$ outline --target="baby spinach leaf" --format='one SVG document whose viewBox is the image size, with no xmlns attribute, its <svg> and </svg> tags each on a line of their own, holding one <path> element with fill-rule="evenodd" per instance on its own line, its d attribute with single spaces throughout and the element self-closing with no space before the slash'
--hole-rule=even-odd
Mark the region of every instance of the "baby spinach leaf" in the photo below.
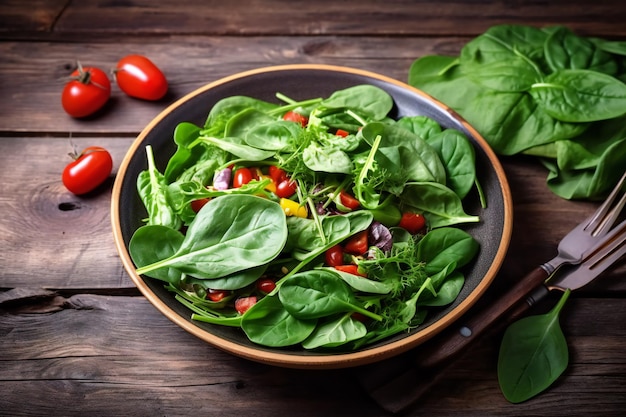
<svg viewBox="0 0 626 417">
<path fill-rule="evenodd" d="M 319 268 L 323 270 L 328 270 L 337 275 L 351 287 L 357 291 L 374 294 L 389 294 L 393 288 L 388 282 L 383 282 L 365 278 L 363 277 L 329 268 Z"/>
<path fill-rule="evenodd" d="M 368 115 L 374 120 L 383 120 L 391 110 L 393 106 L 393 101 L 390 95 L 386 92 L 378 87 L 371 85 L 358 85 L 341 90 L 338 90 L 322 101 L 321 106 L 328 108 L 347 108 L 358 109 Z"/>
<path fill-rule="evenodd" d="M 299 124 L 287 121 L 272 121 L 274 122 L 260 124 L 249 129 L 245 135 L 244 140 L 246 144 L 259 149 L 274 151 L 289 151 L 292 138 L 296 138 L 302 133 L 302 129 Z"/>
<path fill-rule="evenodd" d="M 209 279 L 201 279 L 187 276 L 184 283 L 198 285 L 206 290 L 210 289 L 223 290 L 235 290 L 243 288 L 253 283 L 264 274 L 267 269 L 268 265 L 260 265 L 262 266 L 255 267 L 241 271 L 239 271 L 221 278 Z"/>
<path fill-rule="evenodd" d="M 461 200 L 457 194 L 447 187 L 438 183 L 430 182 L 412 182 L 407 184 L 404 191 L 401 196 L 401 200 L 404 205 L 424 214 L 431 228 L 438 228 L 463 223 L 468 223 L 481 221 L 478 216 L 470 215 L 465 212 Z"/>
<path fill-rule="evenodd" d="M 615 75 L 618 71 L 618 66 L 616 60 L 607 52 L 603 50 L 589 39 L 575 35 L 571 30 L 565 27 L 557 27 L 550 35 L 546 41 L 545 46 L 545 57 L 552 71 L 557 71 L 565 69 L 586 69 L 604 73 L 610 75 Z"/>
<path fill-rule="evenodd" d="M 348 285 L 334 273 L 327 270 L 310 270 L 293 275 L 283 282 L 279 292 L 280 300 L 287 311 L 297 318 L 307 320 L 329 316 L 336 313 L 353 312 L 358 312 L 380 321 L 381 317 L 371 312 L 358 305 L 354 294 Z"/>
<path fill-rule="evenodd" d="M 141 227 L 135 231 L 129 243 L 129 253 L 134 263 L 138 267 L 142 267 L 170 257 L 178 251 L 184 239 L 184 235 L 180 232 L 165 226 L 157 225 L 147 225 Z M 165 267 L 145 273 L 147 276 L 175 284 L 179 282 L 182 276 L 181 272 L 173 268 Z"/>
<path fill-rule="evenodd" d="M 571 292 L 567 289 L 558 303 L 548 314 L 526 317 L 510 325 L 505 332 L 501 344 L 498 361 L 498 378 L 502 392 L 507 400 L 513 403 L 519 403 L 527 400 L 548 388 L 562 373 L 568 365 L 569 355 L 566 341 L 559 324 L 559 314 Z"/>
<path fill-rule="evenodd" d="M 204 126 L 206 129 L 210 129 L 210 133 L 204 133 L 209 135 L 222 136 L 228 122 L 231 118 L 243 111 L 252 108 L 264 112 L 268 112 L 278 107 L 276 104 L 271 103 L 245 96 L 230 96 L 220 100 L 211 108 Z"/>
<path fill-rule="evenodd" d="M 337 148 L 327 146 L 323 147 L 317 143 L 312 143 L 304 149 L 302 157 L 305 164 L 310 170 L 321 172 L 336 173 L 351 174 L 353 167 L 352 161 L 347 153 Z"/>
<path fill-rule="evenodd" d="M 432 118 L 420 115 L 418 116 L 406 116 L 401 118 L 397 121 L 396 126 L 401 127 L 414 133 L 423 139 L 428 141 L 429 138 L 442 132 L 441 126 Z"/>
<path fill-rule="evenodd" d="M 146 149 L 148 165 L 148 169 L 143 171 L 138 175 L 137 182 L 137 187 L 139 195 L 148 213 L 148 219 L 147 224 L 152 225 L 160 225 L 168 227 L 175 230 L 179 229 L 182 223 L 175 211 L 168 202 L 167 189 L 167 182 L 164 177 L 158 170 L 155 163 L 152 148 L 149 144 Z"/>
<path fill-rule="evenodd" d="M 419 301 L 419 305 L 426 306 L 444 306 L 450 304 L 456 300 L 463 287 L 465 282 L 465 278 L 463 274 L 457 271 L 456 271 L 445 280 L 439 289 L 436 296 L 433 298 Z"/>
<path fill-rule="evenodd" d="M 560 70 L 546 77 L 544 82 L 534 84 L 529 92 L 533 97 L 549 115 L 559 120 L 567 122 L 588 122 L 613 118 L 624 115 L 626 111 L 626 84 L 611 76 L 593 71 L 587 70 Z"/>
<path fill-rule="evenodd" d="M 361 322 L 352 318 L 351 314 L 344 314 L 334 319 L 319 324 L 308 338 L 302 342 L 302 346 L 307 349 L 313 349 L 321 347 L 336 347 L 361 338 L 367 333 L 366 326 Z"/>
<path fill-rule="evenodd" d="M 197 138 L 201 128 L 189 122 L 182 122 L 177 125 L 174 131 L 174 141 L 177 145 L 177 150 L 168 162 L 164 174 L 165 179 L 169 182 L 175 181 L 184 170 L 198 161 L 206 149 L 202 147 L 196 147 L 190 148 L 190 146 Z"/>
<path fill-rule="evenodd" d="M 432 230 L 426 234 L 422 240 L 418 243 L 418 259 L 426 263 L 425 272 L 429 275 L 434 274 L 444 269 L 453 262 L 456 263 L 456 268 L 460 268 L 469 263 L 474 257 L 479 249 L 479 244 L 470 234 L 460 229 L 454 228 L 442 228 Z"/>
<path fill-rule="evenodd" d="M 260 125 L 265 125 L 263 124 L 274 122 L 275 118 L 265 113 L 254 108 L 248 108 L 231 117 L 226 126 L 224 133 L 224 137 L 230 137 L 245 138 L 248 132 L 256 128 Z"/>
<path fill-rule="evenodd" d="M 234 155 L 239 158 L 251 161 L 262 161 L 269 158 L 274 155 L 274 152 L 253 147 L 244 143 L 243 140 L 236 137 L 232 137 L 220 138 L 208 136 L 200 136 L 200 141 L 214 145 Z"/>
<path fill-rule="evenodd" d="M 241 323 L 241 327 L 249 339 L 253 342 L 262 345 L 272 347 L 281 347 L 293 345 L 301 342 L 307 338 L 315 329 L 317 320 L 304 320 L 298 319 L 288 313 L 279 300 L 278 296 L 266 296 L 251 307 L 243 316 Z"/>
<path fill-rule="evenodd" d="M 210 201 L 200 210 L 188 229 L 183 242 L 178 251 L 170 257 L 138 269 L 137 273 L 142 274 L 163 267 L 172 267 L 199 278 L 217 278 L 264 264 L 272 260 L 281 252 L 287 238 L 287 228 L 284 213 L 278 204 L 259 197 L 247 195 L 227 195 Z"/>
<path fill-rule="evenodd" d="M 447 186 L 451 189 L 462 199 L 467 195 L 473 186 L 476 180 L 476 174 L 475 151 L 473 146 L 462 132 L 452 129 L 447 129 L 442 132 L 433 136 L 428 139 L 428 144 L 436 150 L 445 167 L 447 180 Z"/>
</svg>

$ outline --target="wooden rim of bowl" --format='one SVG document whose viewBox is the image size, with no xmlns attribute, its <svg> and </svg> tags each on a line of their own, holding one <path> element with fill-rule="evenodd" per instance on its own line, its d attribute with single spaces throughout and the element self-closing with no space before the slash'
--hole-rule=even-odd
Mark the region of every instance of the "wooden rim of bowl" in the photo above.
<svg viewBox="0 0 626 417">
<path fill-rule="evenodd" d="M 216 80 L 187 94 L 166 108 L 145 127 L 130 147 L 120 165 L 112 191 L 111 218 L 115 244 L 124 268 L 145 298 L 163 314 L 186 331 L 220 349 L 240 357 L 259 362 L 283 367 L 321 369 L 344 368 L 376 362 L 405 352 L 428 340 L 446 328 L 463 315 L 485 292 L 496 276 L 504 260 L 511 239 L 513 210 L 510 189 L 503 169 L 496 155 L 484 138 L 466 121 L 452 109 L 419 89 L 389 77 L 369 71 L 340 66 L 317 64 L 295 64 L 264 67 L 242 72 Z M 256 349 L 252 346 L 244 346 L 209 333 L 179 315 L 154 293 L 137 273 L 123 239 L 120 221 L 120 195 L 123 181 L 132 156 L 137 151 L 147 134 L 171 111 L 192 98 L 220 85 L 242 78 L 263 73 L 300 70 L 314 70 L 352 74 L 376 79 L 408 90 L 423 97 L 447 112 L 470 132 L 489 160 L 497 176 L 503 198 L 504 220 L 502 233 L 495 258 L 485 275 L 475 289 L 461 302 L 441 318 L 421 331 L 398 340 L 382 345 L 353 352 L 322 355 L 299 355 Z"/>
</svg>

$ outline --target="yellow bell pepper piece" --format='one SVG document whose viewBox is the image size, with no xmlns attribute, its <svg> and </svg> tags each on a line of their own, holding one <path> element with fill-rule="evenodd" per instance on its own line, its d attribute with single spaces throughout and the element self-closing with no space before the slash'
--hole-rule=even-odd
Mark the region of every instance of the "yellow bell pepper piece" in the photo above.
<svg viewBox="0 0 626 417">
<path fill-rule="evenodd" d="M 264 187 L 264 189 L 273 193 L 277 192 L 276 191 L 276 185 L 269 175 L 261 175 L 260 177 L 260 181 L 262 181 L 266 179 L 269 179 L 270 180 L 269 184 Z"/>
<path fill-rule="evenodd" d="M 295 216 L 305 218 L 308 216 L 308 212 L 307 208 L 292 200 L 285 198 L 281 198 L 279 203 L 281 207 L 287 216 Z"/>
</svg>

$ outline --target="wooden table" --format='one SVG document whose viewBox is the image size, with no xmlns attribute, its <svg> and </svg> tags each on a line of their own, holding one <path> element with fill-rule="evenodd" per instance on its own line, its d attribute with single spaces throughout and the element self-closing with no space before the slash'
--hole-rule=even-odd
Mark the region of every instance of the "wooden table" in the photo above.
<svg viewBox="0 0 626 417">
<path fill-rule="evenodd" d="M 11 0 L 0 2 L 0 290 L 0 415 L 82 415 L 347 416 L 386 416 L 355 380 L 355 369 L 317 371 L 276 368 L 234 357 L 202 342 L 171 323 L 141 296 L 123 269 L 114 247 L 109 218 L 111 180 L 102 192 L 86 197 L 75 197 L 64 188 L 59 177 L 73 146 L 102 145 L 111 151 L 116 168 L 139 131 L 168 104 L 208 82 L 244 70 L 276 64 L 317 63 L 344 65 L 373 71 L 405 81 L 412 60 L 427 54 L 457 54 L 464 43 L 496 23 L 565 24 L 580 34 L 626 40 L 626 5 L 617 1 L 486 2 L 425 0 L 407 1 L 253 1 L 129 0 L 125 1 Z M 484 338 L 406 415 L 475 416 L 565 415 L 622 416 L 626 407 L 626 269 L 622 266 L 571 296 L 561 318 L 570 349 L 570 366 L 558 381 L 540 396 L 521 404 L 509 404 L 500 392 L 495 371 L 500 334 Z M 545 185 L 546 172 L 535 160 L 518 157 L 501 158 L 511 186 L 515 213 L 513 238 L 503 269 L 483 300 L 487 303 L 530 269 L 551 257 L 561 236 L 595 208 L 595 203 L 565 201 L 552 194 Z M 59 104 L 63 81 L 78 61 L 108 69 L 129 52 L 147 55 L 165 71 L 170 83 L 170 94 L 161 102 L 145 102 L 125 97 L 114 85 L 113 98 L 103 113 L 86 121 L 67 117 Z"/>
</svg>

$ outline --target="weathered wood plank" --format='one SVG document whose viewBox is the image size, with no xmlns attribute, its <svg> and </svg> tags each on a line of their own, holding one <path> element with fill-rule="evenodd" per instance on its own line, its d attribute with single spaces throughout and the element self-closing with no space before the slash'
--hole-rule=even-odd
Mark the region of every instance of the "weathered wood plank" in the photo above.
<svg viewBox="0 0 626 417">
<path fill-rule="evenodd" d="M 0 139 L 0 153 L 3 157 L 3 162 L 0 166 L 0 211 L 2 215 L 0 221 L 0 287 L 101 288 L 133 287 L 132 282 L 124 272 L 114 247 L 109 210 L 112 179 L 94 192 L 84 196 L 75 196 L 65 189 L 61 181 L 61 174 L 65 165 L 71 161 L 67 154 L 72 150 L 69 138 L 4 138 Z M 115 173 L 133 138 L 98 138 L 90 137 L 70 139 L 79 150 L 92 145 L 105 146 L 112 154 Z"/>
<path fill-rule="evenodd" d="M 323 413 L 346 416 L 379 416 L 383 413 L 371 403 L 353 379 L 353 370 L 313 371 L 283 369 L 250 362 L 222 352 L 189 335 L 162 316 L 143 297 L 112 297 L 77 295 L 66 300 L 66 308 L 52 314 L 14 314 L 10 311 L 0 311 L 0 408 L 6 415 L 183 415 L 192 411 L 206 415 L 234 416 L 253 413 L 259 416 L 318 416 Z M 498 337 L 480 341 L 424 400 L 409 411 L 408 416 L 429 414 L 481 416 L 490 415 L 507 416 L 537 414 L 570 416 L 573 409 L 580 415 L 597 415 L 597 404 L 602 403 L 602 415 L 618 415 L 626 404 L 626 361 L 622 344 L 626 329 L 616 325 L 612 334 L 605 334 L 590 317 L 609 317 L 616 324 L 626 320 L 626 310 L 623 299 L 572 299 L 562 317 L 564 328 L 572 354 L 570 367 L 551 389 L 524 404 L 510 405 L 499 393 L 495 370 L 495 361 L 498 345 Z M 41 394 L 33 398 L 33 391 Z"/>
<path fill-rule="evenodd" d="M 83 43 L 22 43 L 8 42 L 0 43 L 0 92 L 5 99 L 0 104 L 0 113 L 3 119 L 0 129 L 6 132 L 99 132 L 137 133 L 172 102 L 199 87 L 223 77 L 254 68 L 285 64 L 316 63 L 350 66 L 387 75 L 406 82 L 410 63 L 421 55 L 435 53 L 458 53 L 463 42 L 460 38 L 442 39 L 405 38 L 401 40 L 390 38 L 316 38 L 312 37 L 200 38 L 174 38 L 165 40 L 150 41 L 136 39 L 123 42 L 87 44 Z M 106 71 L 113 69 L 120 57 L 132 53 L 141 53 L 149 57 L 163 70 L 170 84 L 169 94 L 160 102 L 148 102 L 127 97 L 113 83 L 111 100 L 99 114 L 86 120 L 75 120 L 64 113 L 60 101 L 64 81 L 75 67 L 76 60 L 80 60 L 83 65 L 96 66 Z M 372 57 L 371 50 L 377 50 L 376 56 Z"/>
<path fill-rule="evenodd" d="M 504 23 L 521 23 L 539 25 L 565 24 L 583 32 L 599 35 L 626 35 L 626 29 L 623 23 L 626 17 L 626 9 L 622 3 L 608 0 L 590 2 L 585 0 L 542 2 L 524 2 L 509 0 L 493 2 L 477 1 L 454 1 L 443 3 L 433 0 L 375 1 L 346 1 L 320 0 L 315 2 L 270 0 L 261 2 L 247 0 L 237 1 L 236 12 L 232 2 L 219 1 L 173 0 L 154 2 L 143 0 L 115 1 L 104 3 L 94 0 L 85 0 L 78 2 L 71 2 L 55 22 L 47 14 L 32 17 L 32 2 L 18 2 L 0 6 L 0 15 L 9 14 L 16 21 L 28 23 L 18 26 L 6 17 L 0 23 L 9 23 L 5 36 L 41 36 L 52 35 L 69 39 L 80 34 L 93 38 L 107 34 L 136 34 L 149 35 L 168 34 L 241 35 L 411 35 L 437 36 L 454 34 L 472 36 L 482 32 L 492 25 Z M 60 1 L 39 1 L 39 7 L 58 13 Z"/>
<path fill-rule="evenodd" d="M 17 34 L 30 33 L 50 33 L 56 21 L 62 13 L 69 0 L 31 0 L 27 1 L 19 0 L 3 0 L 0 4 L 0 36 L 4 36 L 13 33 Z"/>
</svg>

